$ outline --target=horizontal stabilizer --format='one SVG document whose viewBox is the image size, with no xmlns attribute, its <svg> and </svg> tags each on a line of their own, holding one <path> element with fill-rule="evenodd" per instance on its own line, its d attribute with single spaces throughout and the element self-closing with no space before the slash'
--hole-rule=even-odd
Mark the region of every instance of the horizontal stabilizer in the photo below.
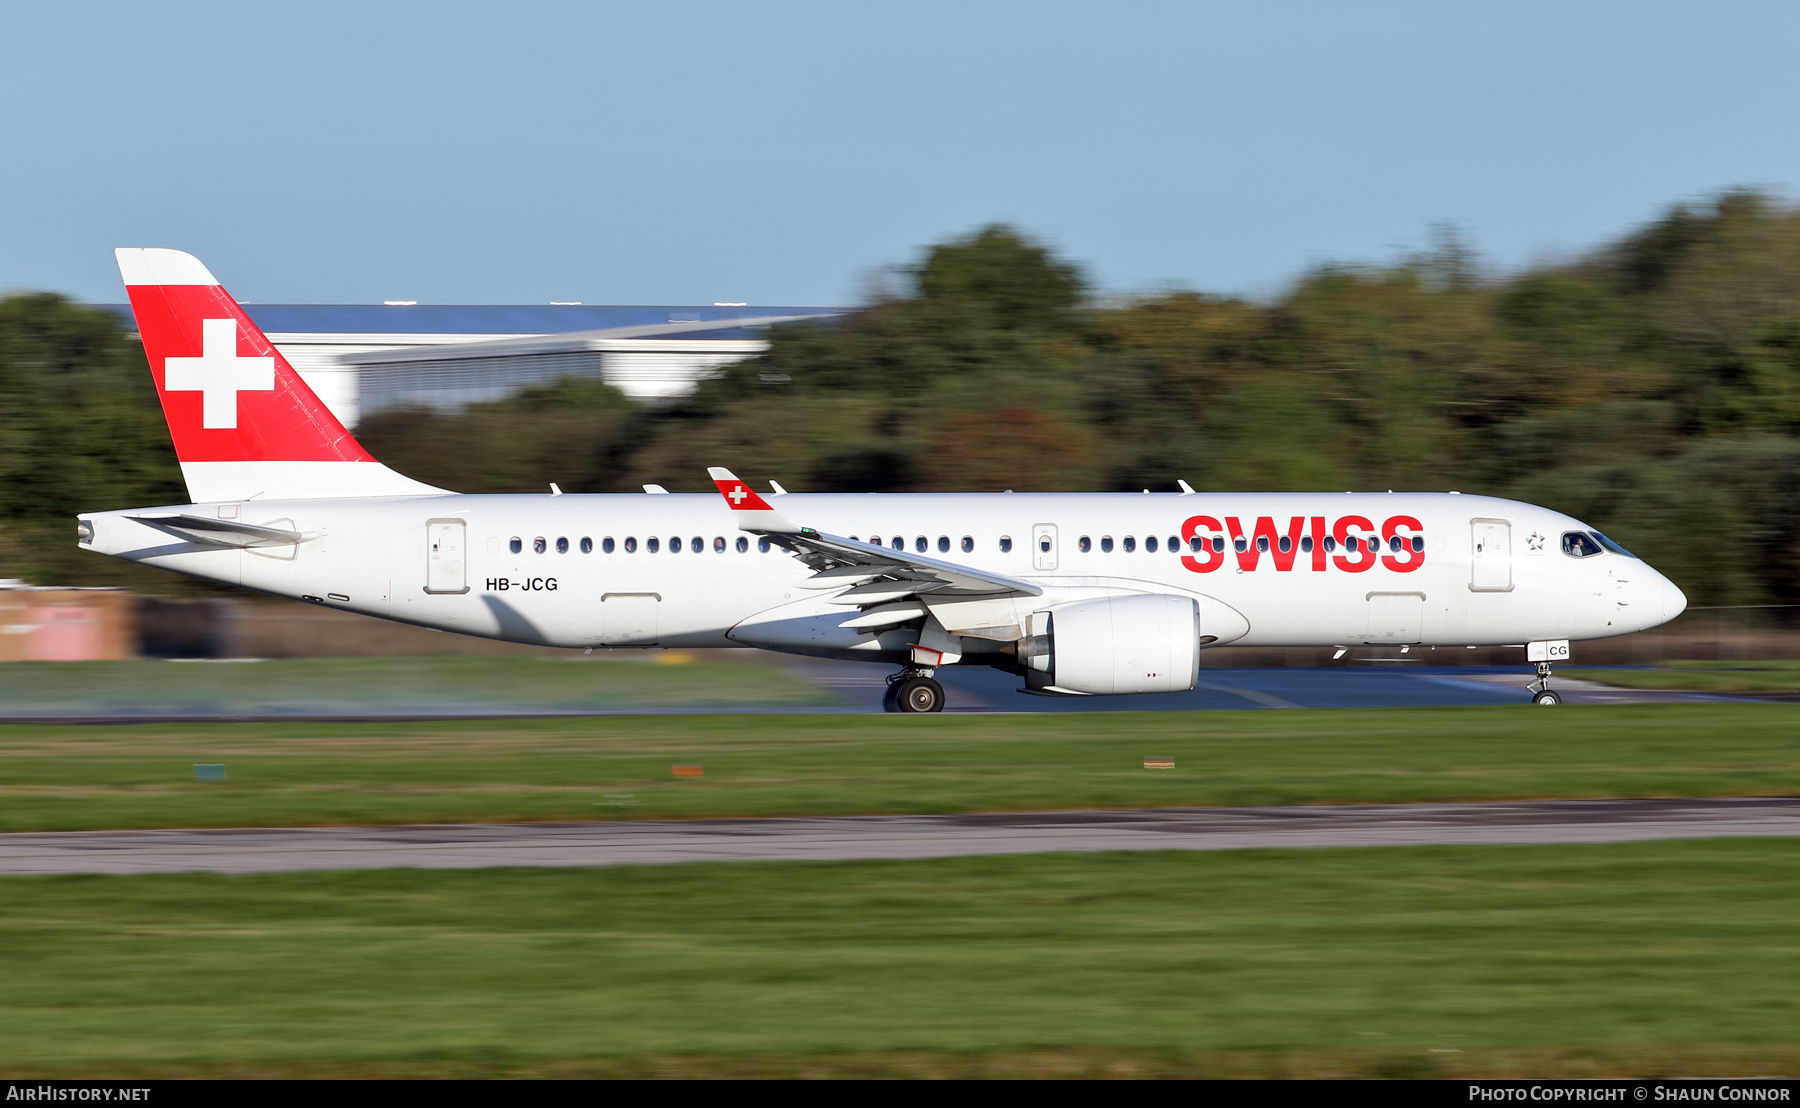
<svg viewBox="0 0 1800 1108">
<path fill-rule="evenodd" d="M 183 539 L 221 546 L 252 548 L 293 545 L 312 540 L 316 534 L 197 516 L 178 514 L 162 516 L 136 515 L 127 517 Z"/>
</svg>

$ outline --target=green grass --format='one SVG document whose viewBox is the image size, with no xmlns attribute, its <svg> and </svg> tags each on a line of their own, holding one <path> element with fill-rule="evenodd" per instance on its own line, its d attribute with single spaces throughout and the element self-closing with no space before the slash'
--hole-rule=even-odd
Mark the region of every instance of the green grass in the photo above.
<svg viewBox="0 0 1800 1108">
<path fill-rule="evenodd" d="M 699 817 L 1607 796 L 1786 794 L 1800 792 L 1800 705 L 1750 703 L 1562 707 L 1550 713 L 1521 707 L 917 717 L 878 715 L 676 715 L 498 722 L 210 724 L 102 726 L 23 724 L 0 726 L 0 830 Z M 228 781 L 194 782 L 194 763 L 225 763 Z M 672 762 L 701 762 L 704 779 L 672 779 Z M 1175 770 L 1143 770 L 1145 755 L 1173 756 Z"/>
<path fill-rule="evenodd" d="M 901 862 L 700 864 L 591 870 L 369 871 L 288 876 L 0 877 L 0 1070 L 11 1076 L 201 1074 L 1008 1073 L 1560 1074 L 1781 1071 L 1800 1069 L 1800 842 L 1718 840 L 1593 846 L 1442 847 L 1007 857 Z"/>
<path fill-rule="evenodd" d="M 263 661 L 185 662 L 154 660 L 99 662 L 15 662 L 0 666 L 0 715 L 272 715 L 310 713 L 452 714 L 517 711 L 580 712 L 690 706 L 793 707 L 830 705 L 833 697 L 781 667 L 764 661 L 697 661 L 679 651 L 625 656 L 571 654 L 566 657 L 437 657 L 274 659 Z"/>
<path fill-rule="evenodd" d="M 1572 669 L 1564 671 L 1571 676 L 1634 689 L 1712 692 L 1723 693 L 1800 691 L 1800 659 L 1748 661 L 1668 661 L 1663 667 L 1640 669 Z"/>
</svg>

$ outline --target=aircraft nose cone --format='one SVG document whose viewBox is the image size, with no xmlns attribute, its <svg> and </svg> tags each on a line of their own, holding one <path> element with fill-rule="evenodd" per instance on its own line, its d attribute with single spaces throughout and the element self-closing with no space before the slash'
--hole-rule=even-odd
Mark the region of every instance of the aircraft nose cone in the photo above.
<svg viewBox="0 0 1800 1108">
<path fill-rule="evenodd" d="M 1654 600 L 1652 607 L 1660 613 L 1659 624 L 1668 622 L 1682 613 L 1688 605 L 1688 600 L 1683 591 L 1662 575 L 1656 574 L 1653 589 Z"/>
</svg>

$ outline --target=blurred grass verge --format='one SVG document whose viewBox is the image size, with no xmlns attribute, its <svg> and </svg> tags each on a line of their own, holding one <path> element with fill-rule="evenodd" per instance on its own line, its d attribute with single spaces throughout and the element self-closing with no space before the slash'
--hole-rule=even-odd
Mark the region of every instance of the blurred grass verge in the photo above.
<svg viewBox="0 0 1800 1108">
<path fill-rule="evenodd" d="M 1791 922 L 1800 911 L 1800 843 L 1775 840 L 1719 840 L 1586 846 L 1438 847 L 1143 853 L 840 863 L 729 863 L 588 870 L 368 871 L 269 876 L 0 877 L 0 1071 L 9 1076 L 785 1076 L 1563 1076 L 1793 1073 L 1800 1065 L 1800 947 Z"/>
<path fill-rule="evenodd" d="M 785 668 L 760 659 L 698 659 L 692 653 L 647 651 L 622 656 L 565 654 L 556 657 L 470 656 L 359 657 L 167 661 L 15 662 L 0 666 L 0 715 L 11 716 L 281 715 L 286 714 L 471 714 L 520 712 L 562 713 L 703 706 L 830 706 L 834 698 Z"/>
<path fill-rule="evenodd" d="M 1572 797 L 1771 795 L 1800 793 L 1800 705 L 1725 702 L 1560 708 L 1553 712 L 1506 707 L 987 716 L 679 715 L 488 721 L 91 726 L 34 724 L 0 725 L 0 831 L 36 830 L 772 816 Z M 225 763 L 229 780 L 196 784 L 194 763 Z M 671 779 L 674 762 L 705 764 L 704 779 Z M 1177 769 L 1145 771 L 1143 757 L 1174 758 Z M 681 670 L 634 665 L 644 679 Z"/>
<path fill-rule="evenodd" d="M 1733 693 L 1750 692 L 1800 692 L 1800 659 L 1719 661 L 1671 660 L 1660 667 L 1625 669 L 1565 669 L 1569 676 L 1632 689 Z"/>
</svg>

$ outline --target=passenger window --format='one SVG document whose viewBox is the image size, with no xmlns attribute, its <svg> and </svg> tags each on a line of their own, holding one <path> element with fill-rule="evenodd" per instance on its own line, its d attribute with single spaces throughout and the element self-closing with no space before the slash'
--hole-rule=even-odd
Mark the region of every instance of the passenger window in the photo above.
<svg viewBox="0 0 1800 1108">
<path fill-rule="evenodd" d="M 509 542 L 510 553 L 519 554 L 522 550 L 522 540 L 518 537 L 512 537 Z"/>
<path fill-rule="evenodd" d="M 716 536 L 713 542 L 713 546 L 715 553 L 724 553 L 726 549 L 726 540 L 721 536 Z"/>
<path fill-rule="evenodd" d="M 897 535 L 892 537 L 890 545 L 893 550 L 905 550 L 905 544 L 902 536 Z"/>
<path fill-rule="evenodd" d="M 1354 554 L 1360 551 L 1360 541 L 1357 536 L 1352 535 L 1347 537 L 1344 544 L 1346 551 Z"/>
<path fill-rule="evenodd" d="M 624 552 L 629 553 L 635 553 L 638 547 L 638 543 L 636 537 L 628 536 L 624 541 Z"/>
<path fill-rule="evenodd" d="M 757 546 L 760 553 L 768 553 L 772 547 L 769 539 L 763 538 L 758 540 Z"/>
<path fill-rule="evenodd" d="M 544 537 L 540 536 L 533 539 L 533 547 L 534 553 L 541 554 L 546 552 L 547 545 Z"/>
<path fill-rule="evenodd" d="M 1256 547 L 1259 552 L 1267 552 L 1269 549 L 1269 544 L 1267 536 L 1259 536 L 1256 540 Z"/>
<path fill-rule="evenodd" d="M 1189 541 L 1189 547 L 1192 553 L 1201 553 L 1206 547 L 1206 540 L 1199 536 L 1194 536 Z"/>
<path fill-rule="evenodd" d="M 1122 547 L 1124 552 L 1128 553 L 1135 552 L 1136 546 L 1136 540 L 1134 536 L 1126 536 L 1122 541 Z"/>
<path fill-rule="evenodd" d="M 559 537 L 556 541 L 556 551 L 560 554 L 566 554 L 569 549 L 569 540 L 565 537 Z"/>
<path fill-rule="evenodd" d="M 1222 553 L 1225 548 L 1225 540 L 1223 536 L 1214 536 L 1212 540 L 1212 548 L 1215 553 Z"/>
<path fill-rule="evenodd" d="M 965 553 L 973 552 L 974 547 L 974 542 L 971 536 L 963 536 L 961 540 L 961 550 Z"/>
<path fill-rule="evenodd" d="M 703 538 L 699 536 L 694 536 L 690 541 L 690 550 L 694 553 L 699 553 L 703 551 L 705 544 Z"/>
<path fill-rule="evenodd" d="M 1148 536 L 1145 541 L 1145 552 L 1154 553 L 1158 551 L 1158 539 L 1154 536 Z"/>
<path fill-rule="evenodd" d="M 950 549 L 950 541 L 948 536 L 940 536 L 937 540 L 937 548 L 940 553 L 948 553 Z"/>
<path fill-rule="evenodd" d="M 1413 552 L 1423 552 L 1425 547 L 1425 541 L 1423 536 L 1414 536 L 1411 540 L 1411 548 Z"/>
<path fill-rule="evenodd" d="M 1040 552 L 1049 553 L 1052 547 L 1051 539 L 1047 536 L 1042 536 L 1039 541 Z"/>
<path fill-rule="evenodd" d="M 1090 537 L 1083 535 L 1078 540 L 1078 548 L 1080 552 L 1085 553 L 1090 552 L 1092 547 L 1092 542 Z"/>
<path fill-rule="evenodd" d="M 1336 548 L 1336 540 L 1331 536 L 1325 536 L 1322 540 L 1321 544 L 1327 553 L 1333 552 Z"/>
<path fill-rule="evenodd" d="M 1290 537 L 1284 535 L 1279 538 L 1278 543 L 1278 550 L 1282 553 L 1287 553 L 1291 551 L 1292 547 L 1292 541 Z"/>
<path fill-rule="evenodd" d="M 1012 548 L 1012 541 L 1010 537 L 1002 536 L 999 541 L 999 548 L 1001 553 L 1010 553 Z"/>
<path fill-rule="evenodd" d="M 1603 550 L 1599 543 L 1591 536 L 1583 532 L 1573 531 L 1562 534 L 1562 550 L 1567 555 L 1578 558 L 1583 558 L 1601 554 Z"/>
<path fill-rule="evenodd" d="M 1314 546 L 1313 539 L 1309 536 L 1301 538 L 1301 548 L 1302 552 L 1308 553 L 1312 552 Z"/>
<path fill-rule="evenodd" d="M 658 538 L 653 536 L 646 538 L 645 547 L 647 553 L 654 554 L 658 553 L 660 549 L 660 543 Z"/>
<path fill-rule="evenodd" d="M 1110 536 L 1103 536 L 1100 541 L 1101 549 L 1103 553 L 1109 553 L 1113 551 L 1114 547 L 1114 539 Z"/>
<path fill-rule="evenodd" d="M 923 554 L 927 552 L 929 548 L 929 542 L 926 536 L 921 535 L 916 537 L 915 542 L 915 552 Z"/>
<path fill-rule="evenodd" d="M 1172 553 L 1178 552 L 1180 547 L 1180 543 L 1178 538 L 1174 536 L 1170 536 L 1167 540 L 1167 550 Z"/>
<path fill-rule="evenodd" d="M 615 548 L 615 543 L 613 538 L 609 536 L 602 539 L 601 548 L 604 554 L 610 554 L 614 552 Z"/>
<path fill-rule="evenodd" d="M 1403 541 L 1400 536 L 1396 535 L 1390 538 L 1389 545 L 1391 552 L 1398 553 L 1402 549 Z"/>
<path fill-rule="evenodd" d="M 1240 553 L 1248 551 L 1248 541 L 1244 538 L 1240 537 L 1235 539 L 1233 544 L 1236 551 Z"/>
<path fill-rule="evenodd" d="M 739 536 L 736 540 L 736 551 L 741 554 L 748 552 L 749 546 L 747 537 Z"/>
<path fill-rule="evenodd" d="M 583 554 L 591 554 L 594 546 L 593 541 L 590 537 L 583 537 L 580 541 L 580 549 Z"/>
</svg>

